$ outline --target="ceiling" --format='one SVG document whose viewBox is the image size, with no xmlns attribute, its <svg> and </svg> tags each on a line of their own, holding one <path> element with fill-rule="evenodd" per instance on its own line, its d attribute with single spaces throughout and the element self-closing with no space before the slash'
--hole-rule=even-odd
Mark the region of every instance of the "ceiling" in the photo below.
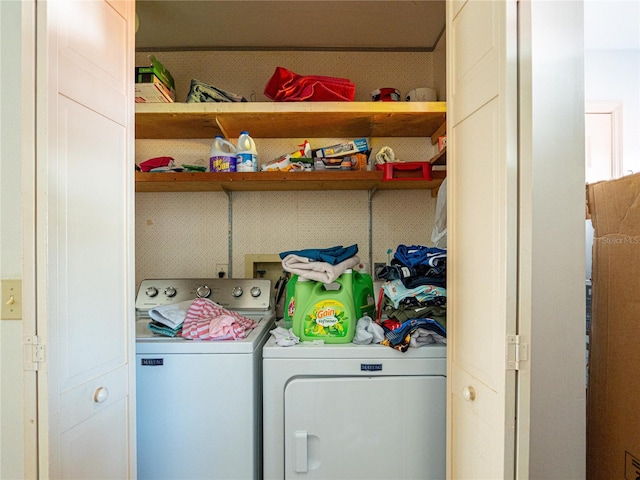
<svg viewBox="0 0 640 480">
<path fill-rule="evenodd" d="M 433 51 L 445 28 L 445 0 L 384 1 L 300 0 L 262 1 L 242 0 L 138 0 L 135 5 L 140 24 L 136 36 L 136 51 L 197 50 L 349 50 L 380 51 Z"/>
</svg>

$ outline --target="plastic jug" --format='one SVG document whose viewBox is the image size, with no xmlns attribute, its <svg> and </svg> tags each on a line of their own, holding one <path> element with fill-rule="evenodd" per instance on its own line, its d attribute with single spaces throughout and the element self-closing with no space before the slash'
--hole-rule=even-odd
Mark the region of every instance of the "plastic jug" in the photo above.
<svg viewBox="0 0 640 480">
<path fill-rule="evenodd" d="M 236 147 L 222 136 L 219 135 L 214 138 L 210 152 L 209 172 L 233 172 L 237 171 L 236 164 Z"/>
<path fill-rule="evenodd" d="M 298 278 L 298 274 L 292 274 L 287 282 L 286 289 L 286 296 L 283 315 L 283 321 L 286 328 L 291 328 L 295 311 L 295 286 L 297 282 Z"/>
<path fill-rule="evenodd" d="M 366 315 L 375 320 L 375 296 L 372 277 L 367 273 L 362 273 L 355 271 L 353 273 L 353 291 L 356 319 L 357 320 Z"/>
<path fill-rule="evenodd" d="M 352 270 L 346 270 L 331 286 L 337 289 L 329 289 L 325 284 L 300 278 L 295 283 L 295 310 L 293 320 L 293 332 L 302 340 L 307 341 L 322 340 L 326 343 L 348 343 L 353 340 L 357 319 L 355 312 L 353 294 L 353 274 Z"/>
<path fill-rule="evenodd" d="M 237 172 L 258 172 L 258 156 L 255 143 L 247 131 L 242 131 L 238 139 L 236 152 L 237 158 Z"/>
</svg>

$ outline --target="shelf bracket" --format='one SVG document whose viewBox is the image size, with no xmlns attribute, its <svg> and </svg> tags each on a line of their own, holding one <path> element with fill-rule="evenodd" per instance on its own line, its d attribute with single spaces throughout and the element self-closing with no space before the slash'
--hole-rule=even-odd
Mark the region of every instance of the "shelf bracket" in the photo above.
<svg viewBox="0 0 640 480">
<path fill-rule="evenodd" d="M 368 228 L 368 238 L 369 260 L 369 266 L 373 275 L 373 197 L 378 189 L 375 186 L 368 190 Z"/>
<path fill-rule="evenodd" d="M 225 139 L 229 140 L 229 138 L 230 138 L 227 130 L 222 123 L 220 119 L 220 117 L 216 116 L 215 119 L 216 123 L 221 131 Z"/>
<path fill-rule="evenodd" d="M 228 200 L 228 260 L 227 258 L 228 265 L 228 269 L 227 276 L 232 278 L 233 266 L 233 196 L 232 192 L 227 190 L 228 189 L 223 188 L 223 190 L 227 196 Z"/>
</svg>

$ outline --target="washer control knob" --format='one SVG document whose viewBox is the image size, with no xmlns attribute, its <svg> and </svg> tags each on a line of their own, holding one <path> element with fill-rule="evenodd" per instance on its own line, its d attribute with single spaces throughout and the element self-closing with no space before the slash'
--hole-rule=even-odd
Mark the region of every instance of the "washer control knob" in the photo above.
<svg viewBox="0 0 640 480">
<path fill-rule="evenodd" d="M 261 289 L 258 287 L 252 287 L 250 291 L 252 297 L 259 297 L 261 294 Z"/>
<path fill-rule="evenodd" d="M 168 287 L 164 290 L 164 294 L 168 297 L 174 297 L 176 294 L 177 293 L 175 288 L 171 286 L 169 287 Z"/>
<path fill-rule="evenodd" d="M 202 285 L 196 289 L 196 294 L 198 298 L 207 298 L 209 297 L 211 293 L 211 288 L 206 285 Z"/>
<path fill-rule="evenodd" d="M 158 293 L 158 292 L 157 288 L 152 286 L 153 287 L 149 287 L 145 290 L 145 294 L 149 297 L 155 297 Z"/>
<path fill-rule="evenodd" d="M 243 290 L 242 287 L 238 287 L 238 286 L 233 288 L 231 293 L 233 297 L 239 297 L 243 294 Z"/>
</svg>

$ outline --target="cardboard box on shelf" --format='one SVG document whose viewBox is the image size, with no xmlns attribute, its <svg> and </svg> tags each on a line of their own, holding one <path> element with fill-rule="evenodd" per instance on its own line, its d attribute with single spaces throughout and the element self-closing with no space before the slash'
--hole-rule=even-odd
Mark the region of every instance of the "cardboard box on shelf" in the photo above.
<svg viewBox="0 0 640 480">
<path fill-rule="evenodd" d="M 160 80 L 149 83 L 135 83 L 135 103 L 171 103 L 175 101 L 175 93 L 167 88 Z"/>
<path fill-rule="evenodd" d="M 594 229 L 592 268 L 592 304 L 587 397 L 587 480 L 632 479 L 640 477 L 640 362 L 640 250 L 640 173 L 613 180 L 587 185 L 587 207 Z"/>
<path fill-rule="evenodd" d="M 142 80 L 142 76 L 146 74 L 153 74 L 169 89 L 175 91 L 175 82 L 170 72 L 165 68 L 163 64 L 152 55 L 149 56 L 150 64 L 149 66 L 136 67 L 136 83 L 145 83 L 150 80 Z"/>
<path fill-rule="evenodd" d="M 360 138 L 354 140 L 314 150 L 314 157 L 321 158 L 328 158 L 342 156 L 362 152 L 366 152 L 370 149 L 367 138 Z"/>
</svg>

